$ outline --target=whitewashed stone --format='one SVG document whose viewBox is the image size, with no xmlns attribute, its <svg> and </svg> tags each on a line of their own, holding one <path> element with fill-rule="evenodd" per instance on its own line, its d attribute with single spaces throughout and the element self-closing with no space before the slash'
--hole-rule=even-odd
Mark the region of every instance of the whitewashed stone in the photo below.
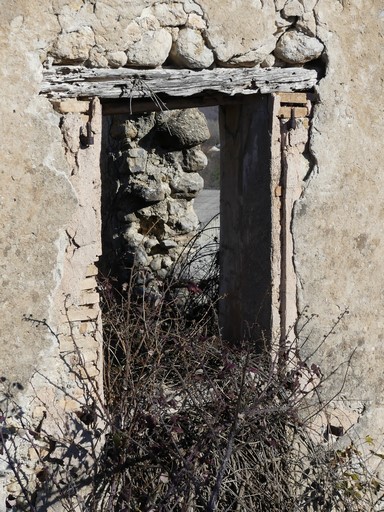
<svg viewBox="0 0 384 512">
<path fill-rule="evenodd" d="M 125 51 L 131 43 L 141 38 L 141 32 L 137 27 L 137 23 L 132 22 L 141 14 L 143 6 L 138 2 L 123 2 L 116 0 L 98 1 L 92 6 L 95 10 L 96 21 L 93 26 L 95 34 L 96 43 L 103 47 L 108 52 Z"/>
<path fill-rule="evenodd" d="M 90 3 L 86 3 L 81 6 L 77 9 L 75 9 L 69 5 L 66 5 L 61 8 L 57 17 L 61 28 L 62 33 L 69 33 L 77 31 L 84 27 L 93 27 L 97 23 L 97 19 L 93 10 L 93 5 Z"/>
<path fill-rule="evenodd" d="M 296 19 L 297 18 L 292 18 L 288 19 L 281 16 L 280 12 L 277 12 L 275 18 L 275 25 L 277 30 L 276 30 L 275 34 L 280 34 L 284 32 L 295 23 Z"/>
<path fill-rule="evenodd" d="M 287 1 L 288 0 L 275 0 L 275 5 L 276 11 L 279 11 L 283 9 Z"/>
<path fill-rule="evenodd" d="M 227 62 L 221 65 L 227 66 L 252 67 L 259 64 L 263 62 L 271 52 L 275 49 L 277 38 L 276 36 L 270 36 L 258 48 L 245 53 L 242 55 L 235 56 Z"/>
<path fill-rule="evenodd" d="M 176 40 L 177 40 L 179 32 L 179 28 L 177 27 L 166 27 L 166 29 L 171 35 L 173 44 Z"/>
<path fill-rule="evenodd" d="M 228 66 L 252 66 L 261 62 L 274 48 L 267 50 L 272 41 L 276 42 L 273 36 L 275 29 L 275 4 L 273 0 L 266 0 L 262 2 L 251 0 L 242 0 L 241 5 L 237 2 L 207 2 L 204 6 L 205 13 L 204 17 L 207 21 L 207 28 L 204 34 L 215 55 L 215 59 L 218 64 Z"/>
<path fill-rule="evenodd" d="M 60 34 L 54 44 L 51 53 L 55 63 L 70 62 L 83 62 L 87 60 L 89 56 L 90 50 L 95 44 L 95 40 L 93 30 L 89 27 L 81 27 L 78 31 Z"/>
<path fill-rule="evenodd" d="M 274 55 L 273 54 L 269 54 L 260 65 L 262 68 L 273 67 L 275 64 L 276 60 Z"/>
<path fill-rule="evenodd" d="M 186 27 L 199 30 L 205 30 L 206 28 L 206 22 L 203 17 L 195 13 L 188 14 L 188 18 L 186 23 Z"/>
<path fill-rule="evenodd" d="M 292 17 L 292 16 L 299 17 L 303 15 L 304 13 L 304 8 L 302 4 L 299 0 L 288 0 L 283 9 L 282 10 L 282 15 L 287 18 Z"/>
<path fill-rule="evenodd" d="M 127 62 L 127 56 L 125 52 L 123 51 L 112 51 L 106 53 L 106 58 L 108 62 L 108 65 L 112 68 L 117 68 L 125 66 Z"/>
<path fill-rule="evenodd" d="M 202 16 L 203 16 L 204 13 L 203 10 L 200 5 L 199 5 L 193 0 L 185 0 L 184 3 L 184 9 L 186 13 L 196 13 Z"/>
<path fill-rule="evenodd" d="M 199 31 L 189 28 L 185 28 L 180 31 L 177 40 L 172 46 L 170 55 L 175 64 L 184 67 L 195 69 L 208 68 L 214 61 L 213 51 L 206 47 L 204 39 Z"/>
<path fill-rule="evenodd" d="M 135 38 L 139 35 L 141 37 L 130 44 L 126 52 L 128 65 L 148 67 L 156 67 L 161 66 L 168 57 L 172 44 L 172 36 L 166 29 L 161 28 L 157 20 L 153 17 L 149 16 L 145 18 L 140 18 L 130 25 L 130 29 Z"/>
<path fill-rule="evenodd" d="M 312 36 L 316 36 L 317 32 L 317 26 L 315 17 L 313 12 L 306 12 L 308 13 L 304 13 L 302 17 L 296 22 L 295 27 L 297 30 L 302 32 L 307 35 Z"/>
<path fill-rule="evenodd" d="M 282 35 L 278 42 L 274 54 L 281 60 L 290 64 L 302 64 L 318 58 L 321 54 L 324 48 L 323 44 L 316 38 L 308 36 L 295 30 L 291 30 Z"/>
<path fill-rule="evenodd" d="M 305 12 L 309 12 L 314 10 L 314 9 L 319 2 L 319 0 L 301 0 L 301 1 L 303 4 Z"/>
<path fill-rule="evenodd" d="M 183 8 L 183 4 L 180 2 L 171 2 L 169 3 L 157 3 L 154 5 L 143 10 L 142 16 L 144 17 L 150 15 L 154 16 L 159 22 L 161 26 L 166 27 L 174 27 L 186 24 L 187 18 L 187 14 Z"/>
<path fill-rule="evenodd" d="M 104 68 L 108 67 L 108 61 L 105 55 L 103 50 L 99 47 L 94 47 L 90 49 L 89 57 L 87 61 L 87 65 L 91 67 L 95 67 Z"/>
</svg>

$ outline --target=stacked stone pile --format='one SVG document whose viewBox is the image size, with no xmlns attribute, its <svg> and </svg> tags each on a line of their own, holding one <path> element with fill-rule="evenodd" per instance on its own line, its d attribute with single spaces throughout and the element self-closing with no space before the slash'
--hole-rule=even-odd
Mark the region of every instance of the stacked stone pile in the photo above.
<svg viewBox="0 0 384 512">
<path fill-rule="evenodd" d="M 99 0 L 95 2 L 78 2 L 78 8 L 67 2 L 58 2 L 55 10 L 61 31 L 44 57 L 53 58 L 53 64 L 81 64 L 91 67 L 137 67 L 152 68 L 167 65 L 193 69 L 202 69 L 214 66 L 251 67 L 260 65 L 265 67 L 274 66 L 301 65 L 319 57 L 323 50 L 323 43 L 318 39 L 316 20 L 313 10 L 318 0 L 265 0 L 259 3 L 248 0 L 241 2 L 224 2 L 213 0 L 205 3 L 204 10 L 195 0 L 173 1 L 120 2 L 121 0 Z"/>
<path fill-rule="evenodd" d="M 204 183 L 199 173 L 207 165 L 207 158 L 200 148 L 200 144 L 208 139 L 210 135 L 204 115 L 197 109 L 189 109 L 130 116 L 126 119 L 117 116 L 113 118 L 110 129 L 111 147 L 109 152 L 112 157 L 108 168 L 113 177 L 110 183 L 110 197 L 109 214 L 112 218 L 109 228 L 109 240 L 105 241 L 115 255 L 117 266 L 113 272 L 122 280 L 127 279 L 130 269 L 134 263 L 146 268 L 156 277 L 163 278 L 178 258 L 191 237 L 198 227 L 199 222 L 193 208 L 193 199 L 203 187 Z"/>
</svg>

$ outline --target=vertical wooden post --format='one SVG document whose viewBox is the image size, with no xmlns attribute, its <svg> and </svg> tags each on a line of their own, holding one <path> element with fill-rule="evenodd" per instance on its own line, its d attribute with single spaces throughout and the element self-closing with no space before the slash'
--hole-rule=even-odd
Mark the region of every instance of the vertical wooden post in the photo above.
<svg viewBox="0 0 384 512">
<path fill-rule="evenodd" d="M 221 161 L 221 201 L 220 261 L 221 267 L 220 292 L 223 297 L 220 306 L 220 320 L 224 339 L 235 343 L 244 340 L 255 342 L 261 349 L 265 342 L 269 343 L 271 335 L 272 310 L 271 297 L 272 275 L 271 246 L 272 217 L 271 200 L 271 179 L 272 97 L 264 95 L 256 95 L 243 100 L 240 104 L 220 107 Z"/>
</svg>

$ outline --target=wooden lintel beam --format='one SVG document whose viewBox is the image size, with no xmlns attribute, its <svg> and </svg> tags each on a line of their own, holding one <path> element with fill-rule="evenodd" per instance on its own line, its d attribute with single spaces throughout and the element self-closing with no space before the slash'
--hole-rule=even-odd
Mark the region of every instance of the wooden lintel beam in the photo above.
<svg viewBox="0 0 384 512">
<path fill-rule="evenodd" d="M 300 68 L 220 68 L 196 71 L 185 69 L 174 69 L 166 68 L 145 70 L 122 68 L 118 69 L 88 68 L 73 66 L 55 66 L 43 71 L 43 81 L 40 93 L 52 99 L 77 98 L 89 98 L 98 97 L 102 100 L 123 99 L 127 100 L 151 98 L 156 102 L 156 95 L 165 94 L 169 97 L 187 97 L 208 92 L 214 92 L 229 95 L 262 93 L 266 94 L 280 91 L 285 92 L 310 90 L 317 82 L 317 71 Z"/>
<path fill-rule="evenodd" d="M 212 106 L 233 104 L 242 101 L 243 96 L 238 94 L 234 96 L 229 96 L 217 94 L 209 95 L 195 95 L 185 98 L 179 98 L 171 97 L 161 94 L 157 98 L 156 103 L 152 98 L 144 99 L 135 99 L 131 102 L 129 99 L 111 100 L 102 100 L 103 115 L 110 115 L 129 114 L 167 110 L 180 109 L 199 107 L 208 107 Z"/>
</svg>

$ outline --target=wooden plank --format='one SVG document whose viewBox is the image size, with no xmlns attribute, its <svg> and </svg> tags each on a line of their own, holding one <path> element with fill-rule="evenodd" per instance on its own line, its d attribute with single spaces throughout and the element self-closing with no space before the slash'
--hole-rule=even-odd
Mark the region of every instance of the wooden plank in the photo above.
<svg viewBox="0 0 384 512">
<path fill-rule="evenodd" d="M 177 109 L 181 109 L 199 107 L 206 107 L 222 105 L 231 105 L 235 103 L 239 103 L 245 98 L 240 93 L 232 96 L 224 95 L 217 93 L 203 93 L 200 95 L 195 95 L 184 98 L 170 97 L 164 94 L 159 94 L 159 98 L 165 103 L 168 110 Z M 102 102 L 104 116 L 105 115 L 128 114 L 151 111 L 151 112 L 164 110 L 164 106 L 154 103 L 152 99 L 147 99 L 135 99 L 133 102 L 128 99 L 112 100 L 104 99 Z"/>
<path fill-rule="evenodd" d="M 317 71 L 300 68 L 220 68 L 198 71 L 183 69 L 171 69 L 167 68 L 147 70 L 143 70 L 123 68 L 118 69 L 88 68 L 73 66 L 57 66 L 43 71 L 43 81 L 40 93 L 52 99 L 77 98 L 124 99 L 151 98 L 156 105 L 158 100 L 157 95 L 163 93 L 173 97 L 186 97 L 208 91 L 213 91 L 230 95 L 240 94 L 269 93 L 281 91 L 286 92 L 311 89 L 317 82 Z"/>
<path fill-rule="evenodd" d="M 220 296 L 224 298 L 219 303 L 219 311 L 220 325 L 223 339 L 236 343 L 243 341 L 254 342 L 254 348 L 262 349 L 264 343 L 270 341 L 271 317 L 272 312 L 271 293 L 272 286 L 271 243 L 272 224 L 271 211 L 271 97 L 259 95 L 255 98 L 245 98 L 240 106 L 227 106 L 220 109 L 221 157 L 220 210 Z"/>
</svg>

